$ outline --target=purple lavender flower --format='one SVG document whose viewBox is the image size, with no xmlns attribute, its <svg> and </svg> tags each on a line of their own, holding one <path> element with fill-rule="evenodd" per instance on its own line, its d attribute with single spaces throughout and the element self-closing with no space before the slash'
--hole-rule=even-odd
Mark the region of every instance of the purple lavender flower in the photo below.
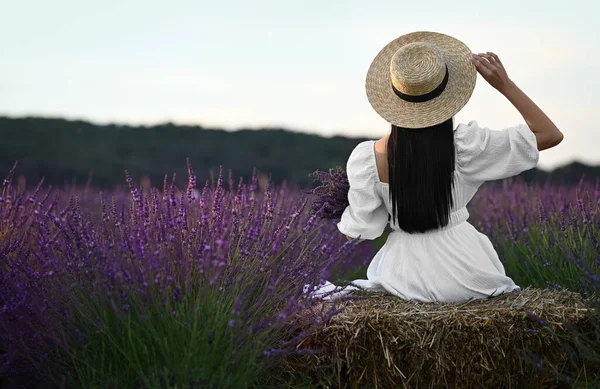
<svg viewBox="0 0 600 389">
<path fill-rule="evenodd" d="M 188 199 L 191 203 L 194 199 L 194 190 L 196 187 L 196 177 L 189 158 L 186 159 L 186 160 L 188 172 L 188 182 L 187 193 Z"/>
<path fill-rule="evenodd" d="M 9 186 L 12 181 L 13 176 L 16 168 L 18 164 L 18 160 L 17 162 L 16 160 L 13 166 L 10 170 L 7 176 L 3 181 L 3 187 L 5 187 Z"/>
<path fill-rule="evenodd" d="M 211 314 L 199 309 L 198 304 L 214 300 L 214 308 L 224 312 L 223 328 L 205 328 L 211 334 L 229 333 L 233 344 L 255 343 L 269 356 L 300 352 L 310 355 L 319 351 L 299 349 L 298 344 L 312 329 L 294 327 L 293 315 L 316 302 L 302 299 L 304 285 L 343 277 L 346 272 L 364 269 L 377 250 L 370 242 L 347 242 L 334 223 L 347 207 L 349 186 L 346 174 L 339 168 L 312 174 L 321 182 L 317 188 L 302 192 L 284 183 L 259 185 L 256 169 L 246 186 L 241 177 L 236 188 L 229 173 L 229 185 L 223 185 L 223 169 L 212 188 L 207 180 L 199 198 L 190 198 L 190 189 L 196 187 L 195 174 L 188 159 L 188 191 L 176 191 L 175 176 L 169 186 L 166 175 L 162 188 L 151 188 L 149 192 L 136 187 L 126 172 L 127 186 L 99 196 L 84 196 L 81 188 L 55 194 L 51 203 L 36 201 L 43 184 L 23 194 L 6 184 L 1 197 L 11 200 L 0 204 L 0 350 L 11 351 L 9 369 L 26 369 L 28 359 L 43 361 L 58 350 L 68 350 L 94 334 L 85 333 L 81 319 L 92 329 L 100 328 L 101 320 L 91 307 L 108 307 L 116 318 L 123 318 L 137 310 L 146 315 L 152 312 L 165 320 L 181 320 L 180 324 L 209 326 L 208 321 L 186 316 L 185 303 L 193 302 L 195 314 Z M 600 287 L 600 247 L 598 243 L 599 211 L 591 201 L 577 202 L 577 198 L 586 199 L 598 188 L 581 183 L 578 195 L 572 187 L 536 187 L 518 183 L 486 186 L 479 191 L 469 206 L 473 223 L 485 232 L 498 252 L 508 274 L 520 285 L 597 292 Z M 282 344 L 274 333 L 284 329 L 295 335 Z M 315 320 L 315 326 L 336 314 L 333 308 Z M 213 336 L 210 340 L 218 348 L 219 336 Z M 542 326 L 535 315 L 529 317 Z"/>
<path fill-rule="evenodd" d="M 339 167 L 333 169 L 329 169 L 329 172 L 319 171 L 318 170 L 311 174 L 315 181 L 320 181 L 321 184 L 307 193 L 312 194 L 314 199 L 311 205 L 311 214 L 315 214 L 322 209 L 321 218 L 326 219 L 340 219 L 344 211 L 349 204 L 348 199 L 349 183 L 346 173 Z"/>
</svg>

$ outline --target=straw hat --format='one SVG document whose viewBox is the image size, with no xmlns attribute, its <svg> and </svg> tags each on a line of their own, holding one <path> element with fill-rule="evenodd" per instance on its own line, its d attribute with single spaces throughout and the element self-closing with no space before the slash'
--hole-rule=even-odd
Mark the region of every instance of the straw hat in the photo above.
<svg viewBox="0 0 600 389">
<path fill-rule="evenodd" d="M 463 108 L 472 95 L 476 80 L 476 68 L 471 62 L 471 51 L 465 44 L 453 37 L 440 33 L 425 31 L 419 31 L 403 35 L 387 44 L 374 59 L 368 71 L 366 79 L 366 89 L 368 100 L 376 112 L 388 122 L 397 126 L 411 128 L 421 128 L 431 126 L 446 121 Z"/>
</svg>

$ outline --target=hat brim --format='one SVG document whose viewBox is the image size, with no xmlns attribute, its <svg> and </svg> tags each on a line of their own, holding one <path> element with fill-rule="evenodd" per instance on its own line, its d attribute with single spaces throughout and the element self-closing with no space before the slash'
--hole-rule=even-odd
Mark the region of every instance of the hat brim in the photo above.
<svg viewBox="0 0 600 389">
<path fill-rule="evenodd" d="M 387 44 L 378 54 L 373 61 L 367 73 L 366 82 L 366 91 L 369 102 L 377 113 L 388 122 L 399 127 L 412 128 L 422 128 L 441 123 L 449 119 L 462 109 L 471 97 L 475 86 L 477 73 L 475 67 L 471 61 L 471 51 L 464 43 L 457 39 L 441 33 L 423 31 L 419 31 L 404 35 Z M 448 68 L 449 75 L 448 82 L 443 92 L 438 96 L 429 101 L 416 103 L 406 101 L 397 96 L 393 91 L 390 70 L 390 62 L 393 56 L 400 47 L 413 42 L 427 42 L 436 46 L 440 51 Z"/>
</svg>

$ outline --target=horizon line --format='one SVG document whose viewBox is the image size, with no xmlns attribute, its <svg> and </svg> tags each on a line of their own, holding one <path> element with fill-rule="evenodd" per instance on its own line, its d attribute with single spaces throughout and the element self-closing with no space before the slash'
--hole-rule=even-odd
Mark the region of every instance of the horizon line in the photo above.
<svg viewBox="0 0 600 389">
<path fill-rule="evenodd" d="M 366 136 L 354 137 L 345 135 L 335 134 L 327 136 L 314 132 L 286 127 L 281 125 L 264 125 L 261 127 L 239 127 L 234 129 L 225 127 L 206 127 L 199 123 L 192 124 L 186 123 L 179 123 L 171 120 L 165 119 L 165 121 L 156 121 L 151 124 L 148 122 L 135 124 L 131 122 L 121 122 L 114 120 L 104 121 L 106 122 L 79 117 L 65 115 L 61 116 L 33 114 L 29 114 L 13 115 L 0 112 L 0 119 L 5 118 L 14 120 L 25 119 L 62 120 L 72 122 L 85 122 L 98 127 L 103 126 L 143 127 L 156 127 L 167 124 L 183 127 L 197 127 L 206 130 L 219 131 L 232 133 L 244 131 L 273 131 L 277 130 L 294 134 L 307 135 L 315 136 L 326 139 L 330 139 L 338 137 L 355 140 L 364 139 L 372 139 Z M 557 169 L 574 164 L 579 164 L 591 167 L 600 167 L 600 164 L 590 164 L 583 162 L 577 158 L 573 158 L 568 162 L 558 165 L 551 169 L 545 169 L 538 166 L 533 168 L 544 172 L 550 173 Z"/>
</svg>

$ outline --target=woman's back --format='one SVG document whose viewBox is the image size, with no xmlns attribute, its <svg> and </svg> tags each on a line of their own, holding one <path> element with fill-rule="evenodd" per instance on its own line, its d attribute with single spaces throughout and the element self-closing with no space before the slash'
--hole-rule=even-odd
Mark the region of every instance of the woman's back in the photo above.
<svg viewBox="0 0 600 389">
<path fill-rule="evenodd" d="M 368 267 L 366 280 L 354 280 L 354 284 L 365 289 L 386 291 L 404 299 L 427 302 L 454 302 L 493 296 L 521 289 L 505 273 L 503 266 L 489 239 L 470 225 L 466 206 L 483 182 L 511 177 L 536 166 L 540 151 L 561 143 L 562 134 L 550 120 L 508 77 L 500 59 L 493 53 L 475 55 L 460 41 L 444 34 L 420 31 L 401 36 L 384 47 L 373 61 L 367 75 L 366 89 L 369 101 L 376 112 L 393 126 L 390 137 L 379 141 L 361 142 L 351 153 L 346 168 L 349 183 L 348 204 L 337 226 L 339 231 L 351 239 L 377 239 L 389 223 L 393 230 Z M 474 88 L 477 72 L 506 97 L 522 115 L 526 123 L 498 130 L 481 127 L 474 121 L 451 128 L 451 119 L 468 101 Z M 313 291 L 313 296 L 322 296 L 336 288 L 328 282 Z M 357 288 L 347 287 L 333 296 L 344 294 Z"/>
<path fill-rule="evenodd" d="M 392 208 L 389 193 L 389 185 L 378 168 L 386 158 L 385 152 L 378 148 L 377 141 L 365 141 L 356 146 L 349 157 L 346 169 L 350 186 L 348 196 L 349 204 L 337 225 L 340 232 L 352 238 L 375 239 L 381 235 L 388 224 L 393 228 L 384 245 L 375 256 L 368 267 L 366 280 L 355 280 L 352 284 L 371 290 L 382 290 L 405 299 L 426 302 L 452 302 L 463 301 L 473 298 L 485 298 L 520 289 L 506 274 L 502 264 L 489 239 L 474 228 L 467 220 L 469 216 L 466 206 L 483 182 L 513 176 L 536 166 L 539 156 L 535 135 L 523 124 L 498 131 L 479 126 L 474 120 L 467 124 L 458 124 L 454 130 L 454 140 L 456 156 L 452 192 L 453 201 L 447 226 L 420 233 L 408 233 L 390 219 Z M 329 283 L 321 288 L 320 292 L 330 292 L 333 286 Z"/>
<path fill-rule="evenodd" d="M 539 158 L 535 137 L 528 127 L 524 125 L 509 127 L 499 131 L 479 126 L 477 122 L 473 121 L 467 124 L 459 123 L 454 130 L 454 140 L 456 154 L 452 192 L 453 203 L 451 209 L 450 222 L 445 228 L 449 228 L 469 217 L 465 207 L 475 194 L 479 186 L 484 182 L 510 177 L 536 166 Z M 379 140 L 363 142 L 357 146 L 350 157 L 347 169 L 358 169 L 357 176 L 373 175 L 373 184 L 386 207 L 387 211 L 391 216 L 392 210 L 389 194 L 389 182 L 388 178 L 386 137 Z M 398 224 L 391 223 L 393 228 L 399 229 Z"/>
</svg>

